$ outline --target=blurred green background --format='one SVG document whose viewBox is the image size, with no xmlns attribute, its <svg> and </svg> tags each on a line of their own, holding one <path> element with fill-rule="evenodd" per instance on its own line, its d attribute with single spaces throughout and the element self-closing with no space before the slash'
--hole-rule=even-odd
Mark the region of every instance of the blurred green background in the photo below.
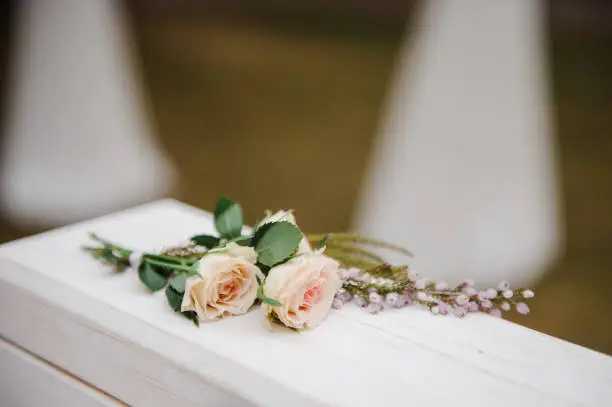
<svg viewBox="0 0 612 407">
<path fill-rule="evenodd" d="M 149 104 L 148 108 L 161 144 L 175 161 L 180 176 L 174 197 L 209 210 L 220 192 L 244 204 L 247 221 L 253 222 L 264 209 L 290 207 L 298 211 L 301 227 L 308 232 L 348 229 L 365 171 L 373 139 L 379 127 L 395 59 L 419 6 L 418 2 L 383 2 L 364 5 L 338 1 L 332 5 L 274 2 L 133 2 L 128 2 L 128 15 Z M 548 3 L 549 62 L 556 141 L 558 149 L 566 247 L 565 254 L 539 284 L 530 316 L 509 316 L 512 320 L 544 332 L 612 355 L 612 321 L 607 307 L 612 297 L 609 288 L 612 284 L 612 125 L 612 18 L 607 1 L 561 1 Z M 36 232 L 0 219 L 0 243 Z M 3 63 L 9 41 L 7 12 L 3 29 Z"/>
</svg>

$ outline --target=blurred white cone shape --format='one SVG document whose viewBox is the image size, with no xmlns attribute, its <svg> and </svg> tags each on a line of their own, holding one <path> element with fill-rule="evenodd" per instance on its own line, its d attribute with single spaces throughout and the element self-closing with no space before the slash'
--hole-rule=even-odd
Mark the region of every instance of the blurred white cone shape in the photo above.
<svg viewBox="0 0 612 407">
<path fill-rule="evenodd" d="M 357 231 L 404 245 L 417 255 L 409 263 L 427 275 L 456 282 L 461 279 L 471 277 L 485 284 L 496 284 L 503 278 L 520 285 L 532 283 L 553 261 L 561 243 L 554 157 L 549 119 L 543 38 L 544 18 L 541 2 L 532 0 L 491 1 L 487 0 L 437 0 L 428 2 L 414 32 L 414 39 L 403 51 L 389 103 L 387 120 L 373 156 L 371 178 L 366 182 L 356 224 Z"/>
<path fill-rule="evenodd" d="M 17 221 L 43 225 L 65 224 L 130 206 L 166 195 L 173 179 L 173 171 L 167 160 L 151 142 L 150 131 L 137 84 L 130 47 L 118 2 L 103 0 L 31 0 L 18 3 L 16 31 L 7 104 L 7 125 L 2 151 L 0 187 L 2 210 Z"/>
</svg>

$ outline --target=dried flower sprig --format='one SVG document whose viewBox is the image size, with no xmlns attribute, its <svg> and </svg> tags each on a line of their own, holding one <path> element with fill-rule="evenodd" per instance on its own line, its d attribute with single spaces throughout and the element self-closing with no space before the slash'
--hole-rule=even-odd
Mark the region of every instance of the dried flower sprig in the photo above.
<svg viewBox="0 0 612 407">
<path fill-rule="evenodd" d="M 514 308 L 520 313 L 525 314 L 529 313 L 529 308 L 525 301 L 534 297 L 534 292 L 529 289 L 521 288 L 513 291 L 507 282 L 501 282 L 498 287 L 478 291 L 471 280 L 467 280 L 452 288 L 444 281 L 435 282 L 424 279 L 418 273 L 408 272 L 407 266 L 397 267 L 384 264 L 369 270 L 363 270 L 356 268 L 344 269 L 340 270 L 343 281 L 342 289 L 338 291 L 333 304 L 334 308 L 341 308 L 347 303 L 351 302 L 373 313 L 381 312 L 385 307 L 400 308 L 415 303 L 425 306 L 433 313 L 442 315 L 451 314 L 461 318 L 470 312 L 484 312 L 500 318 L 503 311 L 509 311 Z"/>
<path fill-rule="evenodd" d="M 477 290 L 472 280 L 466 280 L 454 287 L 443 281 L 436 282 L 425 279 L 419 273 L 409 270 L 408 266 L 394 266 L 387 264 L 379 254 L 371 250 L 370 247 L 387 249 L 411 256 L 409 251 L 401 247 L 382 241 L 346 233 L 324 235 L 308 235 L 308 239 L 313 245 L 325 239 L 325 254 L 337 260 L 345 268 L 340 271 L 344 286 L 337 294 L 333 304 L 334 308 L 342 308 L 345 303 L 352 302 L 374 313 L 382 311 L 386 307 L 400 308 L 415 303 L 425 306 L 433 313 L 442 315 L 451 314 L 461 318 L 470 312 L 484 312 L 500 318 L 503 312 L 514 309 L 521 314 L 529 314 L 529 308 L 525 301 L 534 297 L 535 293 L 531 289 L 521 288 L 512 291 L 508 282 L 503 281 L 495 288 Z"/>
</svg>

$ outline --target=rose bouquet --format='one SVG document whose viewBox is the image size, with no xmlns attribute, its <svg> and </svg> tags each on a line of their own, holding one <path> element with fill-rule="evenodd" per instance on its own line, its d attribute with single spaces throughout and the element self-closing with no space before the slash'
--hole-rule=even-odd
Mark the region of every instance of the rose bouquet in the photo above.
<svg viewBox="0 0 612 407">
<path fill-rule="evenodd" d="M 501 282 L 498 287 L 479 291 L 469 279 L 453 287 L 443 281 L 429 281 L 405 265 L 396 266 L 386 263 L 376 250 L 381 249 L 393 250 L 411 256 L 407 250 L 382 241 L 345 233 L 306 235 L 299 229 L 292 211 L 270 213 L 249 232 L 244 233 L 241 205 L 221 196 L 214 213 L 214 222 L 218 235 L 194 235 L 186 244 L 166 249 L 160 253 L 140 253 L 112 243 L 94 234 L 90 237 L 100 245 L 84 247 L 93 257 L 113 266 L 119 273 L 129 268 L 137 270 L 141 282 L 153 292 L 164 289 L 167 301 L 173 310 L 192 320 L 196 325 L 228 316 L 244 314 L 260 303 L 270 324 L 277 324 L 293 330 L 314 328 L 324 320 L 332 308 L 341 308 L 348 303 L 353 303 L 372 313 L 380 312 L 387 307 L 399 308 L 415 303 L 425 306 L 434 314 L 453 314 L 460 318 L 471 312 L 485 312 L 495 316 L 514 308 L 521 313 L 528 313 L 529 309 L 524 300 L 534 297 L 533 291 L 526 289 L 512 290 L 507 282 Z"/>
</svg>

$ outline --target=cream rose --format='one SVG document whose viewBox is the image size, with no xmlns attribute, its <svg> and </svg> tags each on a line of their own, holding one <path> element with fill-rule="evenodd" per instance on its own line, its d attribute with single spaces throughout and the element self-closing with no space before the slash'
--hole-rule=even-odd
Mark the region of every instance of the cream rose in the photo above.
<svg viewBox="0 0 612 407">
<path fill-rule="evenodd" d="M 238 315 L 246 313 L 253 304 L 257 296 L 258 286 L 258 277 L 263 277 L 260 270 L 255 264 L 257 255 L 252 248 L 240 246 L 234 243 L 229 243 L 226 247 L 211 251 L 201 258 L 198 264 L 198 271 L 201 276 L 193 276 L 187 279 L 180 311 L 196 311 L 199 320 L 204 321 L 212 320 L 227 315 Z"/>
<path fill-rule="evenodd" d="M 281 210 L 274 214 L 266 217 L 260 224 L 261 225 L 274 222 L 280 222 L 285 221 L 297 226 L 296 220 L 292 210 L 285 211 Z M 312 249 L 306 237 L 304 235 L 298 247 L 296 254 L 299 254 L 312 252 Z"/>
<path fill-rule="evenodd" d="M 313 328 L 320 324 L 326 317 L 329 312 L 336 292 L 342 285 L 339 273 L 339 266 L 336 261 L 318 252 L 312 252 L 298 256 L 285 263 L 271 269 L 264 283 L 264 293 L 267 297 L 280 302 L 281 306 L 272 306 L 264 304 L 266 315 L 272 314 L 286 326 L 294 329 Z"/>
</svg>

